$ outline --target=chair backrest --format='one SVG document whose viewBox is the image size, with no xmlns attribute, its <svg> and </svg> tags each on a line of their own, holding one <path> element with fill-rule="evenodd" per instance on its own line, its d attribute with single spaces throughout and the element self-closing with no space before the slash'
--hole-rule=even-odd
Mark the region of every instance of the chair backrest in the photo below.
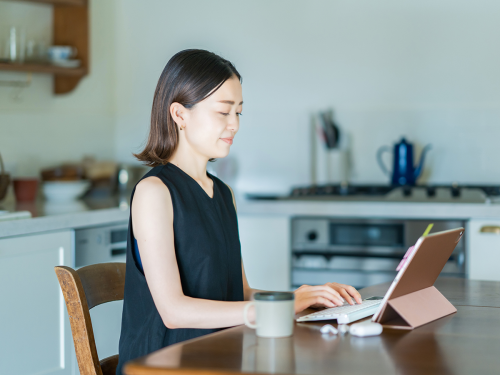
<svg viewBox="0 0 500 375">
<path fill-rule="evenodd" d="M 89 310 L 99 304 L 123 299 L 125 279 L 125 263 L 102 263 L 83 267 L 77 270 L 64 266 L 56 266 L 55 271 L 58 279 L 66 302 L 79 369 L 81 375 L 114 375 L 118 361 L 118 354 L 99 361 L 96 348 L 91 319 Z"/>
</svg>

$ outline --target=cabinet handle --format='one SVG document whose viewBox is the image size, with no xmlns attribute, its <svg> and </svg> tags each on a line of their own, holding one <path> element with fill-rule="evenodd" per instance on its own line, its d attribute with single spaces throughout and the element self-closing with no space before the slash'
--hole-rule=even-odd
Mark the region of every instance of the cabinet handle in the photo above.
<svg viewBox="0 0 500 375">
<path fill-rule="evenodd" d="M 500 226 L 484 226 L 480 228 L 480 233 L 487 233 L 500 234 Z"/>
</svg>

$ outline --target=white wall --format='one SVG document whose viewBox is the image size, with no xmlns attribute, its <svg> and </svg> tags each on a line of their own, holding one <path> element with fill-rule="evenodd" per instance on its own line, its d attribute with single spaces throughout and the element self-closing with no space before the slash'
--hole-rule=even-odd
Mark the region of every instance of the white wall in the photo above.
<svg viewBox="0 0 500 375">
<path fill-rule="evenodd" d="M 500 2 L 493 0 L 468 1 L 464 0 L 421 1 L 399 0 L 328 0 L 180 1 L 150 0 L 144 1 L 122 0 L 117 4 L 116 75 L 115 93 L 117 101 L 116 150 L 118 159 L 132 161 L 131 152 L 139 150 L 147 134 L 151 101 L 157 80 L 168 59 L 179 50 L 187 48 L 204 48 L 218 53 L 232 61 L 243 76 L 244 108 L 240 131 L 231 150 L 240 165 L 239 191 L 286 191 L 291 185 L 309 183 L 309 114 L 332 105 L 336 109 L 338 123 L 352 135 L 354 162 L 353 181 L 386 182 L 386 178 L 379 169 L 374 156 L 378 147 L 395 142 L 404 134 L 420 148 L 430 142 L 435 146 L 429 155 L 425 178 L 433 182 L 499 182 L 498 143 L 500 136 L 500 50 L 497 42 L 500 38 Z"/>
<path fill-rule="evenodd" d="M 114 100 L 113 96 L 114 64 L 114 1 L 90 1 L 91 74 L 84 78 L 73 92 L 55 97 L 52 88 L 52 76 L 44 74 L 34 74 L 31 86 L 22 90 L 20 98 L 15 100 L 16 89 L 0 85 L 0 152 L 9 169 L 16 175 L 37 175 L 40 168 L 67 161 L 78 161 L 85 155 L 93 155 L 100 159 L 109 159 L 115 157 L 114 140 Z M 0 36 L 4 37 L 10 25 L 25 26 L 27 39 L 50 43 L 52 36 L 52 9 L 50 5 L 21 2 L 0 1 Z M 0 80 L 26 80 L 26 74 L 0 71 Z"/>
<path fill-rule="evenodd" d="M 23 91 L 21 101 L 12 100 L 13 89 L 0 86 L 0 151 L 9 164 L 16 162 L 20 174 L 66 160 L 77 160 L 87 153 L 102 159 L 114 157 L 122 161 L 134 161 L 130 153 L 139 151 L 147 135 L 153 92 L 162 69 L 172 55 L 184 48 L 203 48 L 214 51 L 233 61 L 243 76 L 244 114 L 232 151 L 239 164 L 238 188 L 242 191 L 287 191 L 291 185 L 309 183 L 309 116 L 313 112 L 333 105 L 338 123 L 352 135 L 354 163 L 352 181 L 357 182 L 386 182 L 386 178 L 378 168 L 374 156 L 379 146 L 393 143 L 404 134 L 420 148 L 430 142 L 435 146 L 429 155 L 424 178 L 432 182 L 483 182 L 498 183 L 500 174 L 497 145 L 500 134 L 500 53 L 496 41 L 500 39 L 500 2 L 493 0 L 444 0 L 438 1 L 372 0 L 272 0 L 235 1 L 225 0 L 143 0 L 97 1 L 91 0 L 91 72 L 70 95 L 53 96 L 51 76 L 34 74 L 32 86 Z M 0 1 L 0 30 L 15 18 L 25 22 L 40 37 L 50 38 L 50 5 Z M 0 72 L 0 79 L 24 79 L 24 74 Z"/>
</svg>

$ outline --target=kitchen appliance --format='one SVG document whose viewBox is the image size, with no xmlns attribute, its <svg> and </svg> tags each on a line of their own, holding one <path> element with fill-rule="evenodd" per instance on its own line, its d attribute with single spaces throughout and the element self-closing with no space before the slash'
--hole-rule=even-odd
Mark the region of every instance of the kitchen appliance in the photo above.
<svg viewBox="0 0 500 375">
<path fill-rule="evenodd" d="M 125 262 L 127 243 L 128 223 L 114 224 L 104 226 L 85 228 L 75 230 L 75 265 L 77 268 L 96 263 L 113 262 Z"/>
<path fill-rule="evenodd" d="M 360 288 L 380 283 L 392 281 L 397 274 L 396 269 L 408 248 L 414 245 L 430 222 L 434 223 L 433 232 L 442 231 L 465 226 L 465 222 L 461 220 L 399 220 L 377 219 L 342 219 L 330 217 L 293 217 L 292 222 L 292 287 L 298 287 L 303 284 L 318 285 L 330 282 L 338 282 Z M 465 241 L 461 240 L 441 273 L 446 276 L 465 277 L 466 263 Z"/>
<path fill-rule="evenodd" d="M 413 145 L 410 143 L 403 137 L 400 142 L 394 145 L 393 150 L 393 168 L 392 175 L 386 167 L 382 159 L 383 152 L 390 151 L 389 146 L 384 146 L 379 149 L 377 153 L 377 160 L 381 169 L 386 175 L 391 176 L 391 181 L 392 185 L 397 186 L 408 185 L 412 186 L 416 184 L 416 182 L 422 171 L 426 153 L 431 147 L 431 145 L 426 145 L 422 151 L 420 160 L 417 166 L 414 166 L 413 155 Z"/>
<path fill-rule="evenodd" d="M 77 229 L 75 231 L 75 268 L 78 268 L 97 263 L 114 262 L 125 262 L 126 258 L 127 237 L 128 229 L 128 222 L 125 221 L 98 227 L 92 227 Z M 123 306 L 123 300 L 118 300 L 97 306 L 90 311 L 91 318 L 96 345 L 99 358 L 105 358 L 114 355 L 118 352 Z M 79 374 L 76 364 L 77 362 L 75 357 L 72 358 L 75 365 L 75 370 L 71 374 Z M 72 356 L 76 355 L 73 349 Z"/>
<path fill-rule="evenodd" d="M 450 185 L 429 185 L 407 186 L 369 185 L 332 184 L 298 187 L 293 188 L 289 196 L 269 196 L 247 195 L 248 198 L 254 199 L 294 200 L 347 201 L 397 202 L 440 203 L 492 203 L 500 201 L 500 186 L 496 185 L 460 185 L 455 183 Z"/>
<path fill-rule="evenodd" d="M 118 171 L 118 188 L 119 192 L 123 193 L 125 192 L 129 193 L 134 188 L 137 183 L 151 168 L 143 165 L 120 164 Z"/>
</svg>

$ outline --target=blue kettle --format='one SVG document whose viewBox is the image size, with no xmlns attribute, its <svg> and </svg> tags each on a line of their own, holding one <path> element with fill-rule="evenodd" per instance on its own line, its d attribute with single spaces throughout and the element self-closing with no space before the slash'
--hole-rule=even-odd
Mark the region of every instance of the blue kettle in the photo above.
<svg viewBox="0 0 500 375">
<path fill-rule="evenodd" d="M 423 169 L 424 159 L 426 154 L 431 148 L 430 144 L 424 147 L 418 166 L 415 167 L 413 163 L 413 145 L 407 142 L 405 138 L 403 137 L 400 142 L 394 145 L 393 152 L 393 168 L 391 180 L 393 186 L 401 186 L 405 185 L 414 186 Z M 382 146 L 377 153 L 377 160 L 381 169 L 386 175 L 390 176 L 391 174 L 384 164 L 382 157 L 383 153 L 391 149 L 387 146 Z"/>
</svg>

